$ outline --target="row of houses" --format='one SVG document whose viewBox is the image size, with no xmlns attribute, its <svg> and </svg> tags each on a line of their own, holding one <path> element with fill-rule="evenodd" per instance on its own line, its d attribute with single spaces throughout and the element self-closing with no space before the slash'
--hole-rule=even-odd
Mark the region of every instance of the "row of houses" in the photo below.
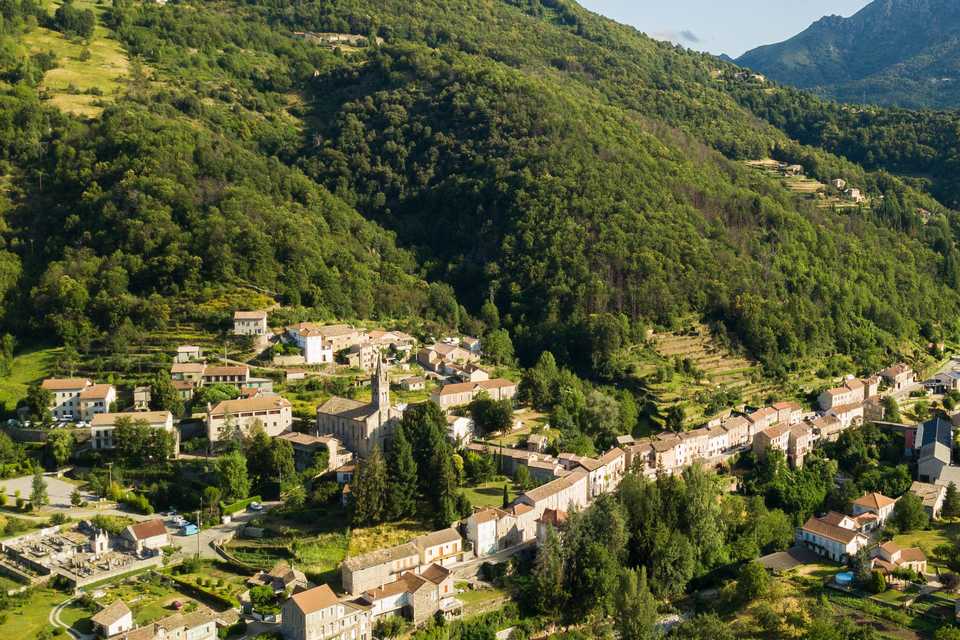
<svg viewBox="0 0 960 640">
<path fill-rule="evenodd" d="M 416 338 L 403 332 L 377 329 L 369 331 L 345 324 L 322 325 L 310 322 L 302 322 L 286 327 L 281 339 L 294 344 L 301 349 L 305 365 L 334 364 L 339 354 L 347 364 L 369 372 L 373 370 L 381 354 L 388 352 L 405 354 L 411 352 L 416 343 Z"/>
<path fill-rule="evenodd" d="M 173 385 L 176 389 L 181 400 L 186 404 L 192 402 L 196 390 L 206 385 L 219 384 L 234 386 L 245 396 L 273 393 L 273 381 L 269 378 L 259 378 L 251 376 L 250 369 L 248 365 L 215 365 L 209 364 L 204 361 L 189 361 L 185 362 L 175 362 L 171 365 L 170 374 Z"/>
<path fill-rule="evenodd" d="M 513 466 L 524 464 L 530 469 L 540 471 L 534 464 L 542 460 L 548 464 L 555 477 L 541 485 L 518 496 L 509 507 L 502 509 L 489 508 L 480 510 L 468 517 L 465 524 L 467 538 L 477 556 L 482 557 L 519 544 L 542 539 L 548 525 L 556 526 L 564 521 L 569 510 L 585 508 L 600 495 L 611 492 L 617 488 L 627 470 L 627 452 L 617 446 L 598 458 L 583 457 L 572 454 L 562 454 L 556 459 L 527 451 L 527 456 L 520 456 L 521 450 L 510 450 Z M 502 450 L 496 450 L 503 456 Z"/>
<path fill-rule="evenodd" d="M 99 635 L 110 640 L 214 640 L 218 639 L 216 618 L 209 612 L 200 610 L 189 613 L 176 613 L 150 623 L 140 626 L 135 625 L 132 612 L 127 604 L 121 600 L 116 600 L 96 614 L 91 619 L 94 631 Z"/>
</svg>

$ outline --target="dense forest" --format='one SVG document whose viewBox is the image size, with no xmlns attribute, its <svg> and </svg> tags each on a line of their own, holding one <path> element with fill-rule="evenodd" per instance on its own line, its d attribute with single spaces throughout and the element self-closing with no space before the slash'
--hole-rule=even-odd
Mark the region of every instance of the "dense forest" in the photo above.
<svg viewBox="0 0 960 640">
<path fill-rule="evenodd" d="M 54 20 L 29 1 L 4 0 L 3 81 L 0 105 L 1 147 L 7 194 L 0 273 L 7 331 L 50 334 L 82 345 L 130 318 L 144 326 L 186 307 L 213 286 L 251 284 L 273 292 L 281 302 L 311 308 L 320 317 L 362 318 L 425 315 L 452 326 L 492 301 L 499 322 L 513 334 L 522 363 L 531 364 L 545 347 L 582 373 L 584 354 L 633 341 L 649 325 L 671 327 L 693 314 L 709 321 L 762 361 L 773 374 L 786 374 L 802 360 L 842 352 L 866 368 L 878 367 L 926 325 L 954 332 L 960 277 L 954 214 L 924 192 L 924 183 L 866 170 L 830 151 L 848 154 L 825 139 L 800 136 L 786 105 L 752 103 L 744 88 L 718 79 L 732 65 L 657 42 L 563 0 L 514 0 L 499 2 L 367 0 L 170 3 L 165 7 L 115 0 L 98 17 L 132 56 L 126 89 L 93 121 L 64 116 L 37 97 L 44 70 L 57 62 L 17 44 L 17 36 Z M 884 206 L 842 214 L 817 208 L 736 161 L 770 156 L 799 161 L 824 180 L 843 175 L 884 200 Z M 296 36 L 298 31 L 343 32 L 382 37 L 367 47 L 327 47 Z M 875 154 L 862 160 L 871 169 L 904 169 Z M 918 210 L 928 211 L 931 223 L 921 225 Z"/>
</svg>

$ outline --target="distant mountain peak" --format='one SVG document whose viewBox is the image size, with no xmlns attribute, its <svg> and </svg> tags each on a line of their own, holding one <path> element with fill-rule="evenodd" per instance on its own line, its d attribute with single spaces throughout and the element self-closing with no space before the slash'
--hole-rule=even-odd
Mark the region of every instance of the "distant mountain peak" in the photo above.
<svg viewBox="0 0 960 640">
<path fill-rule="evenodd" d="M 831 15 L 819 19 L 803 32 L 783 42 L 756 48 L 737 59 L 736 63 L 763 73 L 774 80 L 813 90 L 841 101 L 860 102 L 866 97 L 868 102 L 913 107 L 960 107 L 960 88 L 947 87 L 939 80 L 945 77 L 956 77 L 960 71 L 960 3 L 955 0 L 876 0 L 850 17 Z"/>
</svg>

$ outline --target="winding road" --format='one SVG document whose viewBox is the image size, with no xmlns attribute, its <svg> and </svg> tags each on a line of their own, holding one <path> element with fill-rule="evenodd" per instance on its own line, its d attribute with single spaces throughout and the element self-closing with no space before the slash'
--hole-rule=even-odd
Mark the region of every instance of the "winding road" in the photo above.
<svg viewBox="0 0 960 640">
<path fill-rule="evenodd" d="M 72 596 L 52 609 L 49 614 L 48 619 L 52 627 L 65 629 L 68 634 L 76 640 L 92 640 L 96 637 L 91 634 L 84 634 L 77 631 L 61 620 L 60 615 L 64 609 L 81 596 Z"/>
</svg>

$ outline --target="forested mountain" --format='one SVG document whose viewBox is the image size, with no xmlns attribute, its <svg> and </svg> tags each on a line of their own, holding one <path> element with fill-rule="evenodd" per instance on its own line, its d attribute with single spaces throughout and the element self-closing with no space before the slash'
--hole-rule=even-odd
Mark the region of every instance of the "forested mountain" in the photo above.
<svg viewBox="0 0 960 640">
<path fill-rule="evenodd" d="M 802 88 L 845 102 L 861 102 L 908 107 L 955 107 L 960 105 L 960 6 L 952 0 L 876 0 L 850 18 L 835 16 L 824 17 L 796 36 L 784 42 L 755 48 L 737 59 L 737 64 L 759 71 L 776 80 Z"/>
<path fill-rule="evenodd" d="M 3 229 L 6 326 L 20 332 L 53 330 L 64 339 L 110 331 L 128 315 L 147 323 L 152 308 L 219 282 L 249 282 L 276 291 L 281 300 L 343 317 L 421 314 L 456 323 L 456 302 L 442 283 L 449 283 L 468 312 L 492 299 L 526 361 L 547 346 L 566 362 L 603 362 L 606 353 L 653 323 L 669 327 L 694 314 L 742 344 L 774 373 L 785 373 L 805 359 L 842 352 L 874 368 L 921 331 L 956 330 L 960 257 L 956 245 L 956 215 L 912 184 L 793 140 L 782 130 L 798 123 L 729 78 L 735 66 L 660 43 L 563 0 L 369 0 L 169 2 L 165 7 L 117 0 L 100 18 L 134 61 L 127 88 L 91 122 L 62 115 L 36 97 L 43 60 L 16 44 L 4 49 L 0 148 L 12 194 Z M 885 204 L 842 214 L 817 207 L 736 161 L 771 156 L 802 164 L 821 181 L 843 175 Z M 379 36 L 369 47 L 327 46 L 296 32 L 327 32 Z M 19 38 L 36 22 L 14 15 L 3 27 Z M 38 11 L 28 0 L 4 0 L 3 7 Z"/>
</svg>

